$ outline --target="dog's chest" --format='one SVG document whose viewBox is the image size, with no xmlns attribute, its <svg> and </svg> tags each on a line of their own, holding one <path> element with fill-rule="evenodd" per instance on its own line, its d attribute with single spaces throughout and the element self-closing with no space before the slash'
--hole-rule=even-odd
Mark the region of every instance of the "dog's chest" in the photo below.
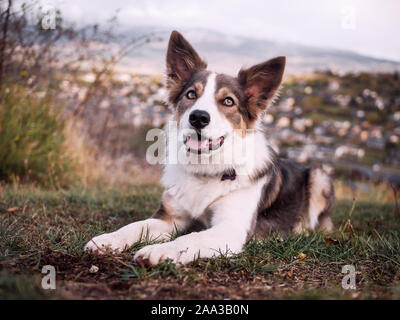
<svg viewBox="0 0 400 320">
<path fill-rule="evenodd" d="M 175 202 L 194 218 L 199 218 L 209 206 L 226 195 L 243 187 L 245 182 L 243 177 L 238 177 L 233 180 L 227 180 L 221 181 L 221 177 L 196 177 L 185 172 L 177 168 L 166 168 L 162 181 L 169 195 L 173 197 Z"/>
</svg>

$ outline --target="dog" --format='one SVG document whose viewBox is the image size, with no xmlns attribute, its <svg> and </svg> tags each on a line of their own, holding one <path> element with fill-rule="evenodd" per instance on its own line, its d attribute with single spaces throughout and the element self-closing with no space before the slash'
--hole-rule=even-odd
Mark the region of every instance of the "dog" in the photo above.
<svg viewBox="0 0 400 320">
<path fill-rule="evenodd" d="M 174 111 L 172 118 L 176 123 L 179 132 L 192 131 L 196 132 L 184 135 L 179 143 L 189 159 L 201 159 L 200 163 L 165 164 L 163 172 L 162 183 L 165 188 L 158 210 L 148 219 L 132 223 L 114 232 L 97 236 L 87 243 L 84 249 L 102 253 L 107 247 L 113 251 L 120 251 L 141 240 L 146 233 L 148 238 L 166 241 L 145 246 L 136 252 L 134 259 L 138 264 L 153 266 L 169 258 L 175 263 L 187 264 L 199 258 L 211 258 L 222 254 L 233 255 L 241 252 L 244 246 L 252 237 L 265 238 L 273 232 L 279 232 L 284 235 L 315 230 L 332 231 L 333 227 L 331 217 L 335 198 L 333 185 L 329 173 L 322 167 L 305 167 L 292 161 L 280 158 L 271 146 L 262 128 L 262 117 L 279 92 L 286 62 L 286 57 L 278 57 L 239 71 L 238 75 L 234 77 L 209 71 L 206 63 L 180 33 L 173 31 L 170 37 L 166 59 L 167 69 L 166 82 L 169 103 Z M 224 161 L 223 151 L 238 151 L 238 142 L 247 142 L 251 140 L 254 146 L 253 161 L 248 158 L 238 163 L 235 157 L 230 161 Z M 175 232 L 186 233 L 171 241 L 171 234 Z M 220 162 L 212 161 L 218 155 Z"/>
</svg>

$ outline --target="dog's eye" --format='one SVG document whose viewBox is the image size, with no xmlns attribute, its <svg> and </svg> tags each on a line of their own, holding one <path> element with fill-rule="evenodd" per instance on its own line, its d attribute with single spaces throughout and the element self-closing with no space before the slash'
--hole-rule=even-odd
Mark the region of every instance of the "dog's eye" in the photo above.
<svg viewBox="0 0 400 320">
<path fill-rule="evenodd" d="M 223 105 L 228 106 L 232 106 L 234 105 L 234 101 L 231 97 L 227 97 L 223 100 L 222 104 L 223 102 Z"/>
<path fill-rule="evenodd" d="M 186 93 L 186 97 L 191 100 L 192 100 L 197 98 L 197 95 L 195 91 L 194 90 L 190 90 Z"/>
</svg>

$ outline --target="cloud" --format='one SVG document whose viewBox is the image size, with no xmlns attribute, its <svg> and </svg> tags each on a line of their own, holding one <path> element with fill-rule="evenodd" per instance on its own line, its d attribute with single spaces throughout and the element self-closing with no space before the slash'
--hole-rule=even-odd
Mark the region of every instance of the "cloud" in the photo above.
<svg viewBox="0 0 400 320">
<path fill-rule="evenodd" d="M 400 11 L 400 2 L 396 0 L 324 0 L 304 0 L 300 1 L 288 0 L 275 1 L 237 0 L 221 0 L 185 1 L 171 0 L 167 1 L 157 0 L 136 1 L 108 0 L 94 0 L 90 1 L 74 0 L 51 0 L 44 2 L 48 4 L 53 3 L 60 8 L 65 16 L 77 22 L 103 22 L 112 16 L 120 9 L 118 14 L 120 25 L 127 28 L 139 25 L 144 26 L 159 26 L 175 28 L 202 27 L 220 31 L 224 33 L 295 42 L 309 45 L 335 48 L 340 49 L 348 49 L 372 56 L 400 60 L 400 21 L 397 16 Z"/>
</svg>

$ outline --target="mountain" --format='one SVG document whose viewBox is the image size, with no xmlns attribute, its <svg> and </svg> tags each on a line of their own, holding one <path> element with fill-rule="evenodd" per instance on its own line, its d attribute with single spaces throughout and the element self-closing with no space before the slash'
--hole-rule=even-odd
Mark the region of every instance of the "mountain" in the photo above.
<svg viewBox="0 0 400 320">
<path fill-rule="evenodd" d="M 214 31 L 202 29 L 181 29 L 180 31 L 191 43 L 198 52 L 208 63 L 210 69 L 220 72 L 234 75 L 243 66 L 250 66 L 274 57 L 283 55 L 287 57 L 287 65 L 286 74 L 308 73 L 316 70 L 331 70 L 339 73 L 352 72 L 390 72 L 400 70 L 400 62 L 370 57 L 349 51 L 315 47 L 294 43 L 274 41 L 226 34 Z M 133 70 L 138 73 L 155 74 L 165 72 L 165 57 L 168 38 L 171 30 L 157 28 L 135 28 L 135 30 L 128 30 L 124 32 L 126 36 L 130 37 L 144 33 L 153 32 L 163 40 L 152 42 L 134 51 L 122 61 L 121 68 Z"/>
</svg>

